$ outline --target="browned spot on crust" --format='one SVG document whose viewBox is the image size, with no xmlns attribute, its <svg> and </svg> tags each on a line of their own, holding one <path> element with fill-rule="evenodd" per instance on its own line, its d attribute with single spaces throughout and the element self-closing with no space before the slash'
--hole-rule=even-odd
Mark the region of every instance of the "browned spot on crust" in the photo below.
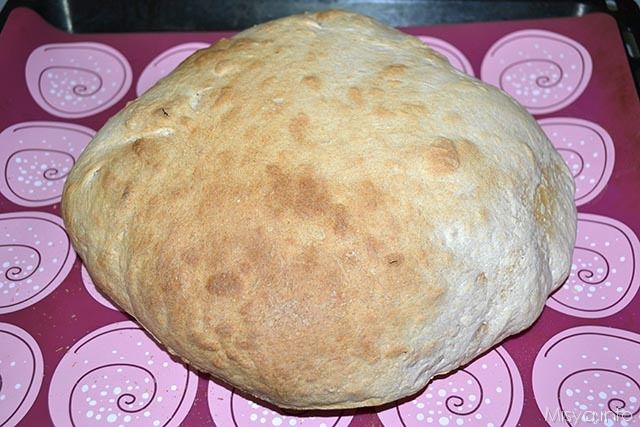
<svg viewBox="0 0 640 427">
<path fill-rule="evenodd" d="M 304 249 L 302 253 L 300 261 L 303 267 L 310 270 L 319 266 L 319 260 L 318 251 L 314 246 L 309 246 Z"/>
<path fill-rule="evenodd" d="M 405 73 L 408 68 L 406 65 L 402 64 L 391 64 L 393 65 L 389 65 L 384 68 L 382 74 L 384 77 L 388 77 L 393 78 L 401 76 Z"/>
<path fill-rule="evenodd" d="M 388 118 L 393 117 L 397 114 L 396 113 L 389 109 L 383 106 L 378 106 L 374 107 L 373 113 L 377 116 L 383 118 Z"/>
<path fill-rule="evenodd" d="M 239 52 L 249 50 L 253 48 L 259 47 L 262 43 L 257 40 L 249 38 L 234 38 L 229 40 L 231 40 L 231 44 L 230 48 L 232 48 L 234 52 Z"/>
<path fill-rule="evenodd" d="M 226 149 L 216 152 L 215 157 L 216 161 L 221 165 L 224 165 L 228 167 L 235 163 L 236 155 L 233 151 Z"/>
<path fill-rule="evenodd" d="M 228 323 L 223 323 L 218 324 L 214 328 L 214 330 L 220 337 L 224 338 L 228 338 L 232 337 L 234 333 L 234 329 L 233 326 Z"/>
<path fill-rule="evenodd" d="M 330 196 L 328 192 L 321 183 L 310 174 L 305 174 L 297 177 L 295 184 L 296 188 L 295 191 L 296 195 L 294 205 L 296 210 L 306 216 L 315 215 L 325 212 L 329 204 Z"/>
<path fill-rule="evenodd" d="M 233 88 L 226 86 L 221 89 L 217 97 L 214 102 L 214 112 L 219 113 L 221 109 L 225 109 L 227 107 L 232 103 L 233 99 Z"/>
<path fill-rule="evenodd" d="M 542 179 L 536 188 L 534 196 L 534 217 L 537 222 L 543 226 L 547 234 L 553 234 L 554 221 L 552 219 L 557 209 L 555 204 L 558 199 L 557 194 L 554 184 L 550 181 L 549 176 L 561 176 L 563 172 L 558 164 L 555 163 L 543 168 L 542 173 Z"/>
<path fill-rule="evenodd" d="M 180 256 L 181 261 L 186 265 L 192 268 L 197 266 L 201 261 L 202 259 L 202 255 L 196 252 L 191 251 L 187 251 Z"/>
<path fill-rule="evenodd" d="M 537 222 L 541 224 L 546 226 L 549 221 L 551 213 L 551 198 L 549 192 L 549 190 L 544 183 L 537 186 L 535 195 L 534 204 L 534 215 Z"/>
<path fill-rule="evenodd" d="M 245 130 L 244 135 L 245 139 L 248 141 L 254 141 L 258 132 L 258 130 L 256 126 L 250 126 L 249 128 Z"/>
<path fill-rule="evenodd" d="M 399 109 L 400 112 L 407 114 L 420 115 L 424 116 L 428 113 L 428 109 L 424 104 L 420 103 L 402 103 Z"/>
<path fill-rule="evenodd" d="M 148 144 L 147 140 L 143 139 L 144 138 L 139 138 L 134 141 L 132 145 L 132 149 L 135 154 L 139 156 L 142 155 L 143 151 Z"/>
<path fill-rule="evenodd" d="M 264 67 L 264 62 L 260 60 L 255 60 L 244 63 L 242 66 L 242 72 L 247 73 L 254 70 L 260 69 Z M 233 69 L 228 70 L 228 72 L 232 72 L 236 70 L 235 69 L 239 68 L 239 66 L 237 67 L 233 64 Z"/>
<path fill-rule="evenodd" d="M 372 363 L 379 361 L 382 356 L 381 355 L 378 349 L 378 341 L 370 338 L 365 338 L 362 342 L 362 344 L 359 352 L 362 357 L 369 362 Z M 370 325 L 373 323 L 369 323 Z"/>
<path fill-rule="evenodd" d="M 348 217 L 348 213 L 346 207 L 342 204 L 336 204 L 333 206 L 334 212 L 334 217 L 333 228 L 335 233 L 339 235 L 344 234 L 348 230 L 349 226 Z"/>
<path fill-rule="evenodd" d="M 311 168 L 307 168 L 299 173 L 291 174 L 283 172 L 277 165 L 268 165 L 266 169 L 270 188 L 267 203 L 276 214 L 280 214 L 286 211 L 292 211 L 294 215 L 306 219 L 324 217 L 329 223 L 336 234 L 344 234 L 349 228 L 349 216 L 348 209 L 343 204 L 333 202 L 326 182 L 315 175 Z"/>
<path fill-rule="evenodd" d="M 130 146 L 131 151 L 135 154 L 136 158 L 143 162 L 147 166 L 154 168 L 158 168 L 166 157 L 159 148 L 157 140 L 146 138 L 139 138 L 133 142 Z M 120 181 L 120 177 L 116 176 L 111 176 L 110 179 Z M 111 167 L 106 170 L 110 171 Z M 112 172 L 110 175 L 114 175 Z"/>
<path fill-rule="evenodd" d="M 475 280 L 475 284 L 481 286 L 486 286 L 486 285 L 488 281 L 486 276 L 484 272 L 478 274 Z"/>
<path fill-rule="evenodd" d="M 238 348 L 245 351 L 255 351 L 256 347 L 255 342 L 251 340 L 238 340 L 237 343 Z"/>
<path fill-rule="evenodd" d="M 362 94 L 362 91 L 357 87 L 350 87 L 347 92 L 347 95 L 350 101 L 359 106 L 362 106 L 364 102 Z"/>
<path fill-rule="evenodd" d="M 208 279 L 206 287 L 207 291 L 211 294 L 220 297 L 235 296 L 242 292 L 242 282 L 235 273 L 229 272 L 223 272 L 221 273 L 217 273 L 213 275 Z"/>
<path fill-rule="evenodd" d="M 308 215 L 310 210 L 314 210 L 319 209 L 319 206 L 311 207 L 310 203 L 325 202 L 326 194 L 320 195 L 316 193 L 310 195 L 314 202 L 306 200 L 306 193 L 317 191 L 317 185 L 310 176 L 306 176 L 298 177 L 297 179 L 293 178 L 276 165 L 267 165 L 266 170 L 270 186 L 270 191 L 269 195 L 272 199 L 269 204 L 279 213 L 289 207 L 301 215 Z"/>
<path fill-rule="evenodd" d="M 483 206 L 480 210 L 480 217 L 483 222 L 486 223 L 489 221 L 490 217 L 490 212 L 488 208 L 484 207 Z"/>
<path fill-rule="evenodd" d="M 454 143 L 450 140 L 446 138 L 438 138 L 435 141 L 428 145 L 425 154 L 425 160 L 429 168 L 433 173 L 445 175 L 455 172 L 460 167 L 460 160 L 458 152 Z"/>
<path fill-rule="evenodd" d="M 302 143 L 307 141 L 307 137 L 308 129 L 310 121 L 308 116 L 304 113 L 300 112 L 295 117 L 290 120 L 288 128 L 292 136 L 297 142 Z"/>
<path fill-rule="evenodd" d="M 445 114 L 443 119 L 445 123 L 452 124 L 458 124 L 462 122 L 463 121 L 462 117 L 459 113 L 450 111 L 446 113 Z"/>
<path fill-rule="evenodd" d="M 303 76 L 302 82 L 304 85 L 314 90 L 318 90 L 321 89 L 322 85 L 322 81 L 318 76 L 312 75 L 308 75 L 304 77 Z"/>
</svg>

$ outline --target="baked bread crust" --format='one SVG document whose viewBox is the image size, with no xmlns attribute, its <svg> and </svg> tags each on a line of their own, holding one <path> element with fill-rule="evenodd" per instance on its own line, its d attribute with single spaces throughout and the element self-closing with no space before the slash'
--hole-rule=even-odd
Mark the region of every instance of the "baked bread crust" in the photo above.
<svg viewBox="0 0 640 427">
<path fill-rule="evenodd" d="M 78 159 L 66 182 L 61 211 L 71 239 L 97 286 L 170 350 L 195 367 L 264 400 L 286 408 L 346 408 L 381 404 L 418 392 L 434 375 L 455 369 L 507 337 L 529 326 L 539 316 L 548 295 L 564 281 L 569 271 L 576 227 L 573 177 L 533 118 L 520 105 L 498 90 L 457 71 L 419 40 L 354 13 L 331 11 L 290 17 L 259 25 L 192 55 L 168 76 L 109 120 Z"/>
</svg>

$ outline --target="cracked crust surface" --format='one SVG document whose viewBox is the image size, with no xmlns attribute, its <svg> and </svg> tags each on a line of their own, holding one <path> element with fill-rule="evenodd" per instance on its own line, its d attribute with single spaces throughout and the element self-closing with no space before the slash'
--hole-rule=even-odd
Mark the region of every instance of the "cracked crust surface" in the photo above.
<svg viewBox="0 0 640 427">
<path fill-rule="evenodd" d="M 66 182 L 62 211 L 68 233 L 96 284 L 172 352 L 194 366 L 264 400 L 286 408 L 346 408 L 384 403 L 415 393 L 435 375 L 454 369 L 508 336 L 528 327 L 538 316 L 549 293 L 563 282 L 569 270 L 576 225 L 572 176 L 533 118 L 504 93 L 458 72 L 417 39 L 353 13 L 331 11 L 285 18 L 257 26 L 194 54 L 169 75 L 107 122 L 78 160 Z"/>
</svg>

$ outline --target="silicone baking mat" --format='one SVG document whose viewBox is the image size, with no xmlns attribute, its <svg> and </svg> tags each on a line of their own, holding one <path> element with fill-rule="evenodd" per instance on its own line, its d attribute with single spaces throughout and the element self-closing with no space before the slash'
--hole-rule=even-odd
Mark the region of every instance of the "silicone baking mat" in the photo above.
<svg viewBox="0 0 640 427">
<path fill-rule="evenodd" d="M 0 35 L 0 168 L 0 425 L 55 426 L 302 426 L 307 427 L 424 426 L 514 426 L 567 425 L 640 426 L 640 324 L 637 268 L 640 196 L 640 108 L 615 22 L 604 13 L 575 18 L 414 28 L 409 30 L 449 58 L 453 65 L 504 89 L 526 106 L 536 117 L 570 167 L 576 179 L 579 216 L 578 236 L 570 279 L 549 300 L 540 320 L 529 330 L 511 338 L 461 370 L 433 381 L 421 394 L 384 408 L 320 414 L 281 414 L 222 387 L 171 359 L 134 323 L 99 294 L 72 249 L 60 218 L 59 201 L 64 179 L 76 158 L 105 120 L 164 75 L 191 52 L 220 38 L 223 33 L 109 34 L 70 35 L 52 28 L 28 9 L 16 9 Z"/>
</svg>

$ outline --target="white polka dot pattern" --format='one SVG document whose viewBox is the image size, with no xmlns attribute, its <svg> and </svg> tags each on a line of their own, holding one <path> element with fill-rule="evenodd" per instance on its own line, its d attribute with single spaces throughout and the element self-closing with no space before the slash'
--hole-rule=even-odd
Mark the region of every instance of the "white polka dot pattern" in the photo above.
<svg viewBox="0 0 640 427">
<path fill-rule="evenodd" d="M 78 341 L 64 356 L 54 372 L 49 392 L 49 411 L 54 424 L 59 427 L 76 425 L 89 426 L 179 426 L 193 404 L 196 395 L 198 378 L 182 364 L 176 362 L 133 322 L 126 321 L 108 325 L 93 332 Z"/>
<path fill-rule="evenodd" d="M 582 94 L 590 79 L 592 72 L 592 62 L 589 53 L 581 44 L 560 34 L 541 30 L 524 30 L 511 33 L 497 41 L 488 51 L 481 66 L 481 76 L 483 80 L 504 90 L 516 99 L 533 114 L 544 114 L 557 111 L 572 103 Z"/>
<path fill-rule="evenodd" d="M 606 186 L 612 173 L 615 160 L 615 153 L 613 141 L 607 131 L 595 123 L 584 120 L 571 118 L 546 118 L 538 122 L 569 167 L 575 180 L 576 186 L 575 202 L 578 207 L 594 199 Z"/>
<path fill-rule="evenodd" d="M 538 407 L 550 426 L 636 426 L 640 425 L 640 405 L 638 401 L 640 396 L 640 335 L 619 329 L 595 326 L 584 326 L 566 330 L 553 337 L 542 347 L 535 360 L 532 374 L 533 389 Z"/>
<path fill-rule="evenodd" d="M 519 372 L 514 362 L 504 348 L 498 347 L 472 363 L 466 367 L 444 377 L 433 380 L 418 397 L 377 414 L 385 427 L 393 427 L 397 426 L 414 427 L 429 425 L 438 426 L 485 426 L 489 427 L 508 426 L 516 426 L 523 407 L 524 392 Z"/>
<path fill-rule="evenodd" d="M 26 79 L 28 88 L 33 98 L 39 106 L 52 115 L 65 118 L 78 118 L 90 116 L 105 110 L 120 100 L 131 86 L 132 76 L 130 65 L 124 56 L 112 47 L 98 43 L 60 43 L 40 46 L 31 53 L 26 64 Z"/>
<path fill-rule="evenodd" d="M 212 417 L 217 427 L 246 427 L 275 426 L 290 427 L 294 426 L 313 427 L 347 427 L 352 420 L 352 416 L 344 416 L 338 411 L 332 411 L 332 415 L 322 416 L 306 416 L 300 413 L 293 415 L 271 409 L 247 399 L 236 393 L 210 380 L 208 390 L 208 403 Z"/>
<path fill-rule="evenodd" d="M 36 342 L 27 332 L 16 326 L 5 323 L 0 323 L 0 426 L 14 426 L 24 417 L 35 401 L 43 379 L 43 360 L 41 352 Z"/>
<path fill-rule="evenodd" d="M 0 214 L 0 314 L 13 312 L 32 305 L 44 298 L 56 289 L 67 276 L 76 258 L 68 237 L 63 227 L 61 218 L 47 213 L 37 212 L 18 212 L 14 213 Z"/>
<path fill-rule="evenodd" d="M 141 74 L 137 84 L 136 91 L 138 97 L 145 92 L 158 81 L 167 75 L 177 67 L 180 63 L 197 50 L 206 48 L 210 44 L 198 42 L 191 42 L 178 45 L 165 51 L 152 60 L 145 68 Z"/>
<path fill-rule="evenodd" d="M 637 294 L 640 283 L 636 269 L 636 259 L 640 250 L 640 242 L 632 230 L 618 221 L 602 216 L 579 213 L 578 218 L 578 229 L 570 276 L 563 286 L 548 299 L 547 305 L 555 310 L 574 316 L 588 318 L 601 318 L 617 313 L 628 305 Z"/>
<path fill-rule="evenodd" d="M 91 129 L 78 125 L 55 122 L 26 122 L 11 126 L 0 133 L 0 160 L 4 173 L 0 183 L 0 191 L 8 199 L 18 205 L 30 207 L 46 206 L 60 201 L 65 180 L 79 155 L 96 133 Z"/>
<path fill-rule="evenodd" d="M 450 64 L 455 68 L 469 75 L 473 76 L 474 74 L 471 64 L 464 54 L 457 48 L 451 44 L 441 39 L 428 36 L 419 36 L 417 37 L 430 47 L 447 58 Z"/>
</svg>

